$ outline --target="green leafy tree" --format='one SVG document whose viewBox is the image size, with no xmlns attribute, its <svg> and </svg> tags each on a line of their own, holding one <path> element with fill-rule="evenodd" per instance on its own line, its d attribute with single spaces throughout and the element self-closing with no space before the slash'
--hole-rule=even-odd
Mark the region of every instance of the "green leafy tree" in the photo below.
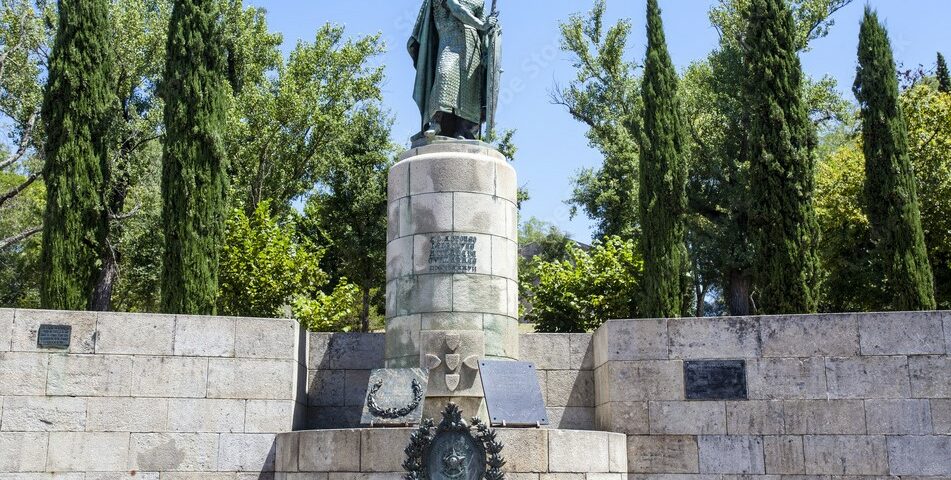
<svg viewBox="0 0 951 480">
<path fill-rule="evenodd" d="M 643 275 L 643 263 L 634 240 L 623 240 L 618 237 L 608 237 L 598 242 L 587 253 L 574 245 L 569 245 L 568 258 L 564 260 L 546 261 L 540 258 L 533 267 L 538 274 L 538 278 L 532 284 L 523 286 L 523 291 L 530 292 L 527 300 L 535 307 L 524 317 L 527 321 L 535 323 L 535 331 L 548 333 L 563 332 L 583 332 L 595 330 L 606 320 L 612 319 L 635 318 L 639 316 L 638 301 L 641 294 L 641 282 Z"/>
<path fill-rule="evenodd" d="M 125 247 L 131 238 L 125 231 L 129 224 L 140 222 L 139 216 L 154 218 L 160 210 L 160 204 L 152 201 L 158 194 L 159 179 L 156 173 L 161 165 L 160 130 L 162 123 L 162 103 L 156 94 L 155 86 L 159 81 L 165 64 L 165 45 L 171 8 L 170 0 L 158 0 L 147 2 L 139 0 L 117 0 L 110 2 L 111 38 L 116 53 L 115 74 L 112 84 L 119 106 L 113 117 L 109 161 L 110 177 L 105 194 L 105 204 L 109 221 L 109 231 L 103 251 L 99 272 L 93 294 L 92 309 L 105 311 L 112 310 L 116 284 L 125 263 L 123 256 L 127 253 L 140 257 L 142 253 Z M 156 271 L 162 269 L 155 260 L 161 255 L 149 259 L 149 270 Z M 138 230 L 133 226 L 133 233 L 151 235 L 148 230 Z M 138 264 L 132 264 L 129 269 L 140 268 Z"/>
<path fill-rule="evenodd" d="M 360 327 L 359 317 L 361 308 L 362 298 L 359 286 L 344 282 L 336 285 L 330 293 L 318 292 L 313 298 L 303 297 L 297 297 L 294 301 L 292 306 L 295 318 L 308 330 L 319 332 L 351 332 Z"/>
<path fill-rule="evenodd" d="M 818 257 L 815 243 L 818 232 L 813 205 L 816 133 L 802 97 L 802 71 L 798 57 L 793 17 L 784 0 L 752 0 L 747 12 L 748 22 L 745 38 L 746 48 L 744 60 L 748 77 L 744 91 L 750 114 L 750 224 L 755 255 L 754 263 L 758 311 L 765 314 L 798 313 L 816 312 L 818 304 Z"/>
<path fill-rule="evenodd" d="M 932 83 L 923 82 L 901 93 L 900 100 L 909 134 L 909 150 L 915 173 L 921 219 L 930 261 L 935 278 L 936 298 L 940 309 L 951 309 L 951 94 L 942 93 Z"/>
<path fill-rule="evenodd" d="M 532 216 L 520 225 L 518 234 L 519 248 L 522 256 L 532 259 L 540 258 L 545 261 L 563 260 L 567 258 L 569 244 L 573 243 L 568 233 L 563 231 L 556 226 Z"/>
<path fill-rule="evenodd" d="M 109 19 L 109 3 L 104 0 L 77 2 L 60 0 L 59 5 L 59 26 L 49 62 L 49 79 L 45 89 L 42 116 L 46 129 L 45 162 L 43 170 L 47 193 L 42 246 L 41 306 L 52 309 L 83 310 L 90 308 L 92 295 L 99 268 L 99 261 L 108 231 L 108 216 L 103 195 L 108 179 L 108 152 L 111 114 L 115 106 L 114 92 L 111 87 L 113 58 Z"/>
<path fill-rule="evenodd" d="M 350 331 L 359 326 L 360 300 L 360 288 L 342 278 L 327 294 L 321 290 L 327 288 L 331 278 L 319 266 L 325 252 L 300 233 L 293 217 L 284 220 L 272 215 L 268 202 L 261 202 L 248 217 L 243 208 L 235 208 L 227 222 L 221 257 L 218 309 L 220 314 L 259 317 L 282 317 L 290 313 L 307 329 L 315 331 Z"/>
<path fill-rule="evenodd" d="M 939 90 L 943 93 L 951 93 L 951 75 L 944 57 L 941 53 L 937 53 L 937 65 L 936 74 L 939 84 Z"/>
<path fill-rule="evenodd" d="M 282 316 L 282 308 L 290 303 L 295 297 L 313 297 L 329 279 L 318 265 L 323 252 L 306 239 L 299 240 L 294 222 L 280 223 L 277 217 L 271 217 L 269 202 L 262 202 L 256 207 L 252 216 L 247 216 L 241 208 L 234 209 L 225 226 L 224 241 L 221 248 L 220 283 L 218 298 L 218 312 L 225 315 L 260 317 Z"/>
<path fill-rule="evenodd" d="M 35 308 L 40 307 L 38 284 L 37 280 L 41 275 L 39 263 L 40 247 L 39 237 L 32 234 L 40 229 L 45 203 L 45 192 L 42 182 L 10 200 L 3 208 L 3 215 L 0 215 L 0 232 L 10 232 L 15 237 L 2 240 L 0 244 L 0 306 L 8 307 Z M 0 189 L 11 188 L 24 182 L 24 176 L 14 173 L 0 172 Z"/>
<path fill-rule="evenodd" d="M 385 288 L 387 217 L 387 176 L 394 150 L 389 138 L 391 121 L 375 108 L 368 108 L 353 118 L 353 128 L 341 143 L 343 148 L 341 157 L 325 168 L 316 191 L 309 199 L 305 209 L 309 230 L 328 250 L 324 264 L 332 276 L 334 285 L 345 279 L 359 287 L 361 296 L 360 321 L 362 331 L 369 331 L 371 326 L 371 313 L 379 313 L 383 306 L 383 293 Z"/>
<path fill-rule="evenodd" d="M 876 245 L 876 258 L 881 264 L 884 275 L 887 295 L 891 300 L 891 307 L 900 310 L 923 310 L 935 308 L 933 277 L 927 255 L 921 223 L 916 184 L 908 149 L 907 130 L 901 110 L 895 64 L 887 33 L 873 9 L 866 7 L 859 38 L 857 75 L 853 89 L 861 107 L 861 111 L 866 178 L 865 183 L 865 208 L 872 226 L 873 238 Z"/>
<path fill-rule="evenodd" d="M 641 150 L 639 174 L 639 208 L 643 234 L 640 244 L 643 250 L 644 264 L 644 299 L 640 313 L 650 317 L 665 318 L 681 316 L 685 294 L 688 290 L 687 282 L 689 262 L 684 242 L 686 201 L 686 184 L 687 170 L 684 140 L 685 129 L 678 94 L 678 77 L 667 50 L 660 10 L 656 0 L 648 0 L 647 13 L 647 30 L 648 42 L 644 75 L 642 84 L 643 118 L 640 139 Z"/>
<path fill-rule="evenodd" d="M 382 67 L 371 65 L 372 60 L 384 49 L 379 35 L 346 40 L 344 27 L 327 24 L 318 30 L 312 42 L 298 42 L 285 63 L 276 47 L 253 55 L 255 67 L 243 74 L 242 89 L 236 100 L 236 110 L 229 120 L 228 148 L 233 164 L 235 196 L 249 209 L 267 199 L 276 213 L 287 213 L 293 201 L 306 197 L 326 173 L 328 168 L 346 160 L 347 149 L 355 148 L 364 127 L 364 108 L 381 100 Z M 260 40 L 268 35 L 262 20 L 252 32 Z M 278 37 L 269 40 L 277 47 L 281 43 Z"/>
<path fill-rule="evenodd" d="M 750 202 L 749 149 L 750 120 L 743 86 L 747 76 L 743 61 L 747 20 L 742 13 L 750 6 L 750 0 L 720 0 L 709 12 L 711 22 L 720 34 L 720 44 L 706 59 L 690 65 L 684 74 L 680 86 L 690 134 L 688 145 L 690 172 L 688 183 L 689 227 L 687 234 L 697 297 L 707 298 L 708 293 L 720 296 L 732 315 L 752 314 L 754 252 L 749 217 Z M 809 50 L 811 41 L 827 35 L 834 23 L 834 14 L 852 0 L 787 0 L 793 12 L 797 48 L 800 52 Z M 821 130 L 833 128 L 840 122 L 851 120 L 851 105 L 837 91 L 835 82 L 830 76 L 815 80 L 804 79 L 802 93 L 813 121 Z M 705 304 L 697 299 L 694 303 L 700 308 Z"/>
<path fill-rule="evenodd" d="M 170 22 L 167 47 L 166 68 L 161 91 L 165 104 L 165 134 L 162 181 L 164 247 L 162 283 L 162 311 L 169 313 L 214 314 L 218 284 L 218 252 L 222 237 L 228 179 L 224 142 L 229 89 L 227 79 L 228 65 L 219 5 L 211 0 L 175 0 Z"/>
<path fill-rule="evenodd" d="M 822 289 L 820 300 L 820 312 L 846 312 L 880 310 L 883 306 L 884 293 L 881 288 L 880 275 L 876 273 L 877 264 L 872 261 L 871 227 L 861 203 L 865 174 L 865 160 L 860 139 L 850 139 L 827 154 L 819 157 L 816 174 L 816 211 L 820 232 L 819 251 L 823 267 Z"/>
<path fill-rule="evenodd" d="M 588 15 L 576 14 L 560 25 L 562 50 L 572 55 L 576 76 L 565 88 L 557 87 L 552 94 L 553 103 L 563 106 L 573 118 L 588 127 L 587 137 L 591 146 L 599 150 L 604 157 L 604 164 L 598 169 L 584 169 L 573 179 L 575 186 L 569 202 L 573 215 L 580 211 L 596 221 L 596 236 L 620 235 L 631 239 L 639 229 L 637 216 L 638 182 L 638 150 L 637 139 L 641 100 L 639 92 L 639 83 L 634 64 L 625 58 L 631 27 L 629 20 L 622 20 L 605 30 L 604 21 L 606 6 L 605 0 L 597 0 Z"/>
</svg>

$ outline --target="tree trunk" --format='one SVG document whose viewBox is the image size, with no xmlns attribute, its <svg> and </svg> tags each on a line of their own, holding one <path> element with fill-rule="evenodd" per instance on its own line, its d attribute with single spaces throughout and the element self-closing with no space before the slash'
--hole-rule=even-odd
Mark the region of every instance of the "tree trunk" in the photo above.
<svg viewBox="0 0 951 480">
<path fill-rule="evenodd" d="M 743 316 L 750 315 L 752 310 L 750 298 L 751 290 L 751 279 L 749 275 L 743 272 L 733 269 L 730 273 L 727 297 L 727 301 L 730 314 L 734 316 Z"/>
<path fill-rule="evenodd" d="M 709 290 L 709 285 L 705 283 L 701 285 L 699 283 L 696 288 L 697 294 L 696 317 L 701 318 L 705 316 L 705 299 L 707 294 Z"/>
<path fill-rule="evenodd" d="M 103 265 L 101 271 L 91 298 L 91 310 L 96 311 L 110 311 L 113 290 L 118 274 L 118 261 L 116 257 L 116 253 L 108 241 L 103 256 L 102 255 Z"/>
<path fill-rule="evenodd" d="M 134 149 L 130 147 L 128 140 L 122 147 L 123 151 L 119 158 L 123 160 L 116 161 L 116 171 L 109 200 L 107 218 L 109 229 L 101 257 L 102 261 L 102 268 L 92 293 L 91 310 L 98 311 L 111 311 L 112 295 L 119 272 L 119 254 L 113 246 L 112 238 L 119 239 L 123 233 L 119 217 L 123 210 L 130 186 L 130 175 L 126 164 Z"/>
<path fill-rule="evenodd" d="M 362 305 L 360 318 L 361 324 L 361 331 L 365 333 L 369 332 L 369 319 L 370 297 L 370 287 L 362 287 Z"/>
</svg>

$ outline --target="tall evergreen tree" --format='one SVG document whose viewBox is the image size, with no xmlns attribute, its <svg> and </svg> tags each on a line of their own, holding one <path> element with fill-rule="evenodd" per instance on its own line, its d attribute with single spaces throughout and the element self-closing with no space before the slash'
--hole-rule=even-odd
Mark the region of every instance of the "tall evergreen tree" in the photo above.
<svg viewBox="0 0 951 480">
<path fill-rule="evenodd" d="M 793 18 L 785 0 L 752 0 L 745 14 L 747 21 L 744 61 L 748 78 L 744 85 L 744 94 L 750 112 L 751 128 L 749 141 L 751 193 L 750 222 L 754 251 L 754 301 L 759 312 L 765 314 L 816 312 L 818 301 L 818 259 L 817 244 L 818 228 L 813 206 L 816 133 L 801 95 L 803 75 L 798 57 Z"/>
<path fill-rule="evenodd" d="M 161 92 L 165 102 L 165 138 L 162 175 L 163 221 L 165 245 L 162 279 L 162 310 L 168 313 L 214 314 L 218 279 L 218 255 L 222 235 L 227 186 L 227 163 L 223 140 L 229 91 L 227 76 L 228 66 L 224 33 L 220 20 L 219 2 L 212 0 L 175 0 L 169 28 L 166 70 Z"/>
<path fill-rule="evenodd" d="M 872 226 L 877 256 L 885 276 L 885 287 L 892 307 L 901 310 L 935 309 L 933 275 L 928 259 L 920 217 L 916 183 L 909 155 L 907 132 L 898 98 L 898 84 L 892 50 L 886 30 L 871 7 L 866 7 L 859 38 L 857 74 L 853 90 L 861 106 L 866 174 L 865 185 L 865 208 Z"/>
<path fill-rule="evenodd" d="M 683 136 L 686 131 L 678 98 L 678 78 L 667 49 L 660 9 L 656 0 L 647 0 L 647 51 L 642 89 L 643 111 L 643 125 L 640 137 L 641 150 L 639 174 L 639 206 L 643 232 L 641 244 L 645 261 L 643 315 L 653 317 L 676 317 L 681 316 L 687 286 L 686 281 L 687 254 L 684 242 L 687 170 Z"/>
<path fill-rule="evenodd" d="M 937 70 L 936 72 L 939 83 L 939 91 L 946 93 L 951 93 L 951 74 L 949 74 L 949 70 L 943 54 L 939 52 L 937 55 Z"/>
<path fill-rule="evenodd" d="M 49 62 L 47 86 L 44 95 L 42 114 L 46 135 L 44 175 L 47 191 L 41 258 L 41 304 L 44 308 L 83 310 L 89 308 L 92 293 L 98 273 L 98 263 L 108 229 L 104 196 L 108 179 L 108 137 L 110 113 L 116 101 L 111 87 L 113 59 L 111 47 L 108 0 L 58 0 L 59 26 Z"/>
</svg>

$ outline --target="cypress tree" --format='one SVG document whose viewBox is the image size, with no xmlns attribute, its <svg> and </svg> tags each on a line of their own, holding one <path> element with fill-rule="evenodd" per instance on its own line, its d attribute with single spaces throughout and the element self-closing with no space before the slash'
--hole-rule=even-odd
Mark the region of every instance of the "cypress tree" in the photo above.
<svg viewBox="0 0 951 480">
<path fill-rule="evenodd" d="M 167 61 L 162 91 L 165 102 L 165 139 L 163 157 L 162 186 L 163 209 L 162 218 L 165 240 L 162 279 L 162 310 L 168 313 L 214 314 L 218 280 L 219 247 L 223 232 L 224 212 L 227 188 L 226 159 L 223 142 L 228 96 L 226 48 L 218 4 L 215 0 L 176 0 L 173 7 L 167 43 Z"/>
<path fill-rule="evenodd" d="M 933 276 L 928 259 L 920 217 L 915 178 L 909 155 L 907 133 L 899 100 L 898 84 L 892 50 L 886 30 L 870 7 L 866 8 L 860 31 L 857 74 L 853 89 L 861 108 L 866 173 L 865 186 L 865 208 L 871 224 L 876 245 L 876 257 L 883 267 L 885 288 L 892 307 L 901 310 L 935 309 Z"/>
<path fill-rule="evenodd" d="M 687 169 L 683 137 L 685 129 L 678 98 L 678 76 L 668 53 L 660 10 L 656 0 L 648 0 L 647 13 L 647 28 L 648 42 L 642 91 L 643 105 L 643 126 L 640 138 L 641 147 L 639 177 L 639 204 L 643 233 L 641 244 L 645 264 L 644 271 L 645 295 L 641 313 L 650 317 L 677 317 L 681 315 L 685 291 L 684 284 L 686 259 L 684 213 L 686 209 L 686 185 Z"/>
<path fill-rule="evenodd" d="M 113 64 L 111 46 L 108 0 L 58 0 L 59 24 L 49 61 L 48 80 L 44 93 L 42 117 L 46 132 L 44 176 L 47 192 L 41 255 L 42 275 L 40 283 L 41 305 L 49 309 L 85 310 L 89 308 L 97 275 L 100 255 L 108 230 L 108 221 L 104 198 L 105 186 L 108 180 L 108 134 L 110 114 L 116 98 L 110 86 Z"/>
<path fill-rule="evenodd" d="M 745 14 L 747 22 L 744 61 L 747 79 L 744 83 L 744 93 L 749 110 L 751 122 L 749 143 L 750 167 L 750 222 L 754 255 L 753 263 L 756 307 L 762 314 L 809 313 L 817 310 L 818 228 L 813 206 L 816 133 L 801 95 L 802 72 L 797 53 L 793 18 L 785 0 L 753 0 Z"/>
<path fill-rule="evenodd" d="M 951 75 L 949 72 L 947 64 L 943 55 L 939 52 L 937 55 L 937 76 L 939 83 L 939 91 L 946 93 L 951 93 Z"/>
</svg>

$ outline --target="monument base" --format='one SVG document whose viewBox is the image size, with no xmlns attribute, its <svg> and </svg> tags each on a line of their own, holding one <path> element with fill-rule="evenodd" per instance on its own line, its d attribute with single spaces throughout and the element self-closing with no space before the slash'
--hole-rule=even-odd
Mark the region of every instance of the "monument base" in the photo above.
<svg viewBox="0 0 951 480">
<path fill-rule="evenodd" d="M 326 474 L 338 474 L 373 473 L 397 480 L 405 474 L 402 464 L 406 457 L 403 449 L 409 444 L 413 428 L 317 430 L 286 433 L 277 436 L 275 480 L 295 479 L 305 474 L 306 478 L 326 478 Z M 591 480 L 623 480 L 627 475 L 627 461 L 626 438 L 624 434 L 593 431 L 497 428 L 498 438 L 504 445 L 502 455 L 506 462 L 503 472 L 507 474 L 529 473 L 576 474 L 572 477 L 581 480 L 580 474 Z"/>
</svg>

